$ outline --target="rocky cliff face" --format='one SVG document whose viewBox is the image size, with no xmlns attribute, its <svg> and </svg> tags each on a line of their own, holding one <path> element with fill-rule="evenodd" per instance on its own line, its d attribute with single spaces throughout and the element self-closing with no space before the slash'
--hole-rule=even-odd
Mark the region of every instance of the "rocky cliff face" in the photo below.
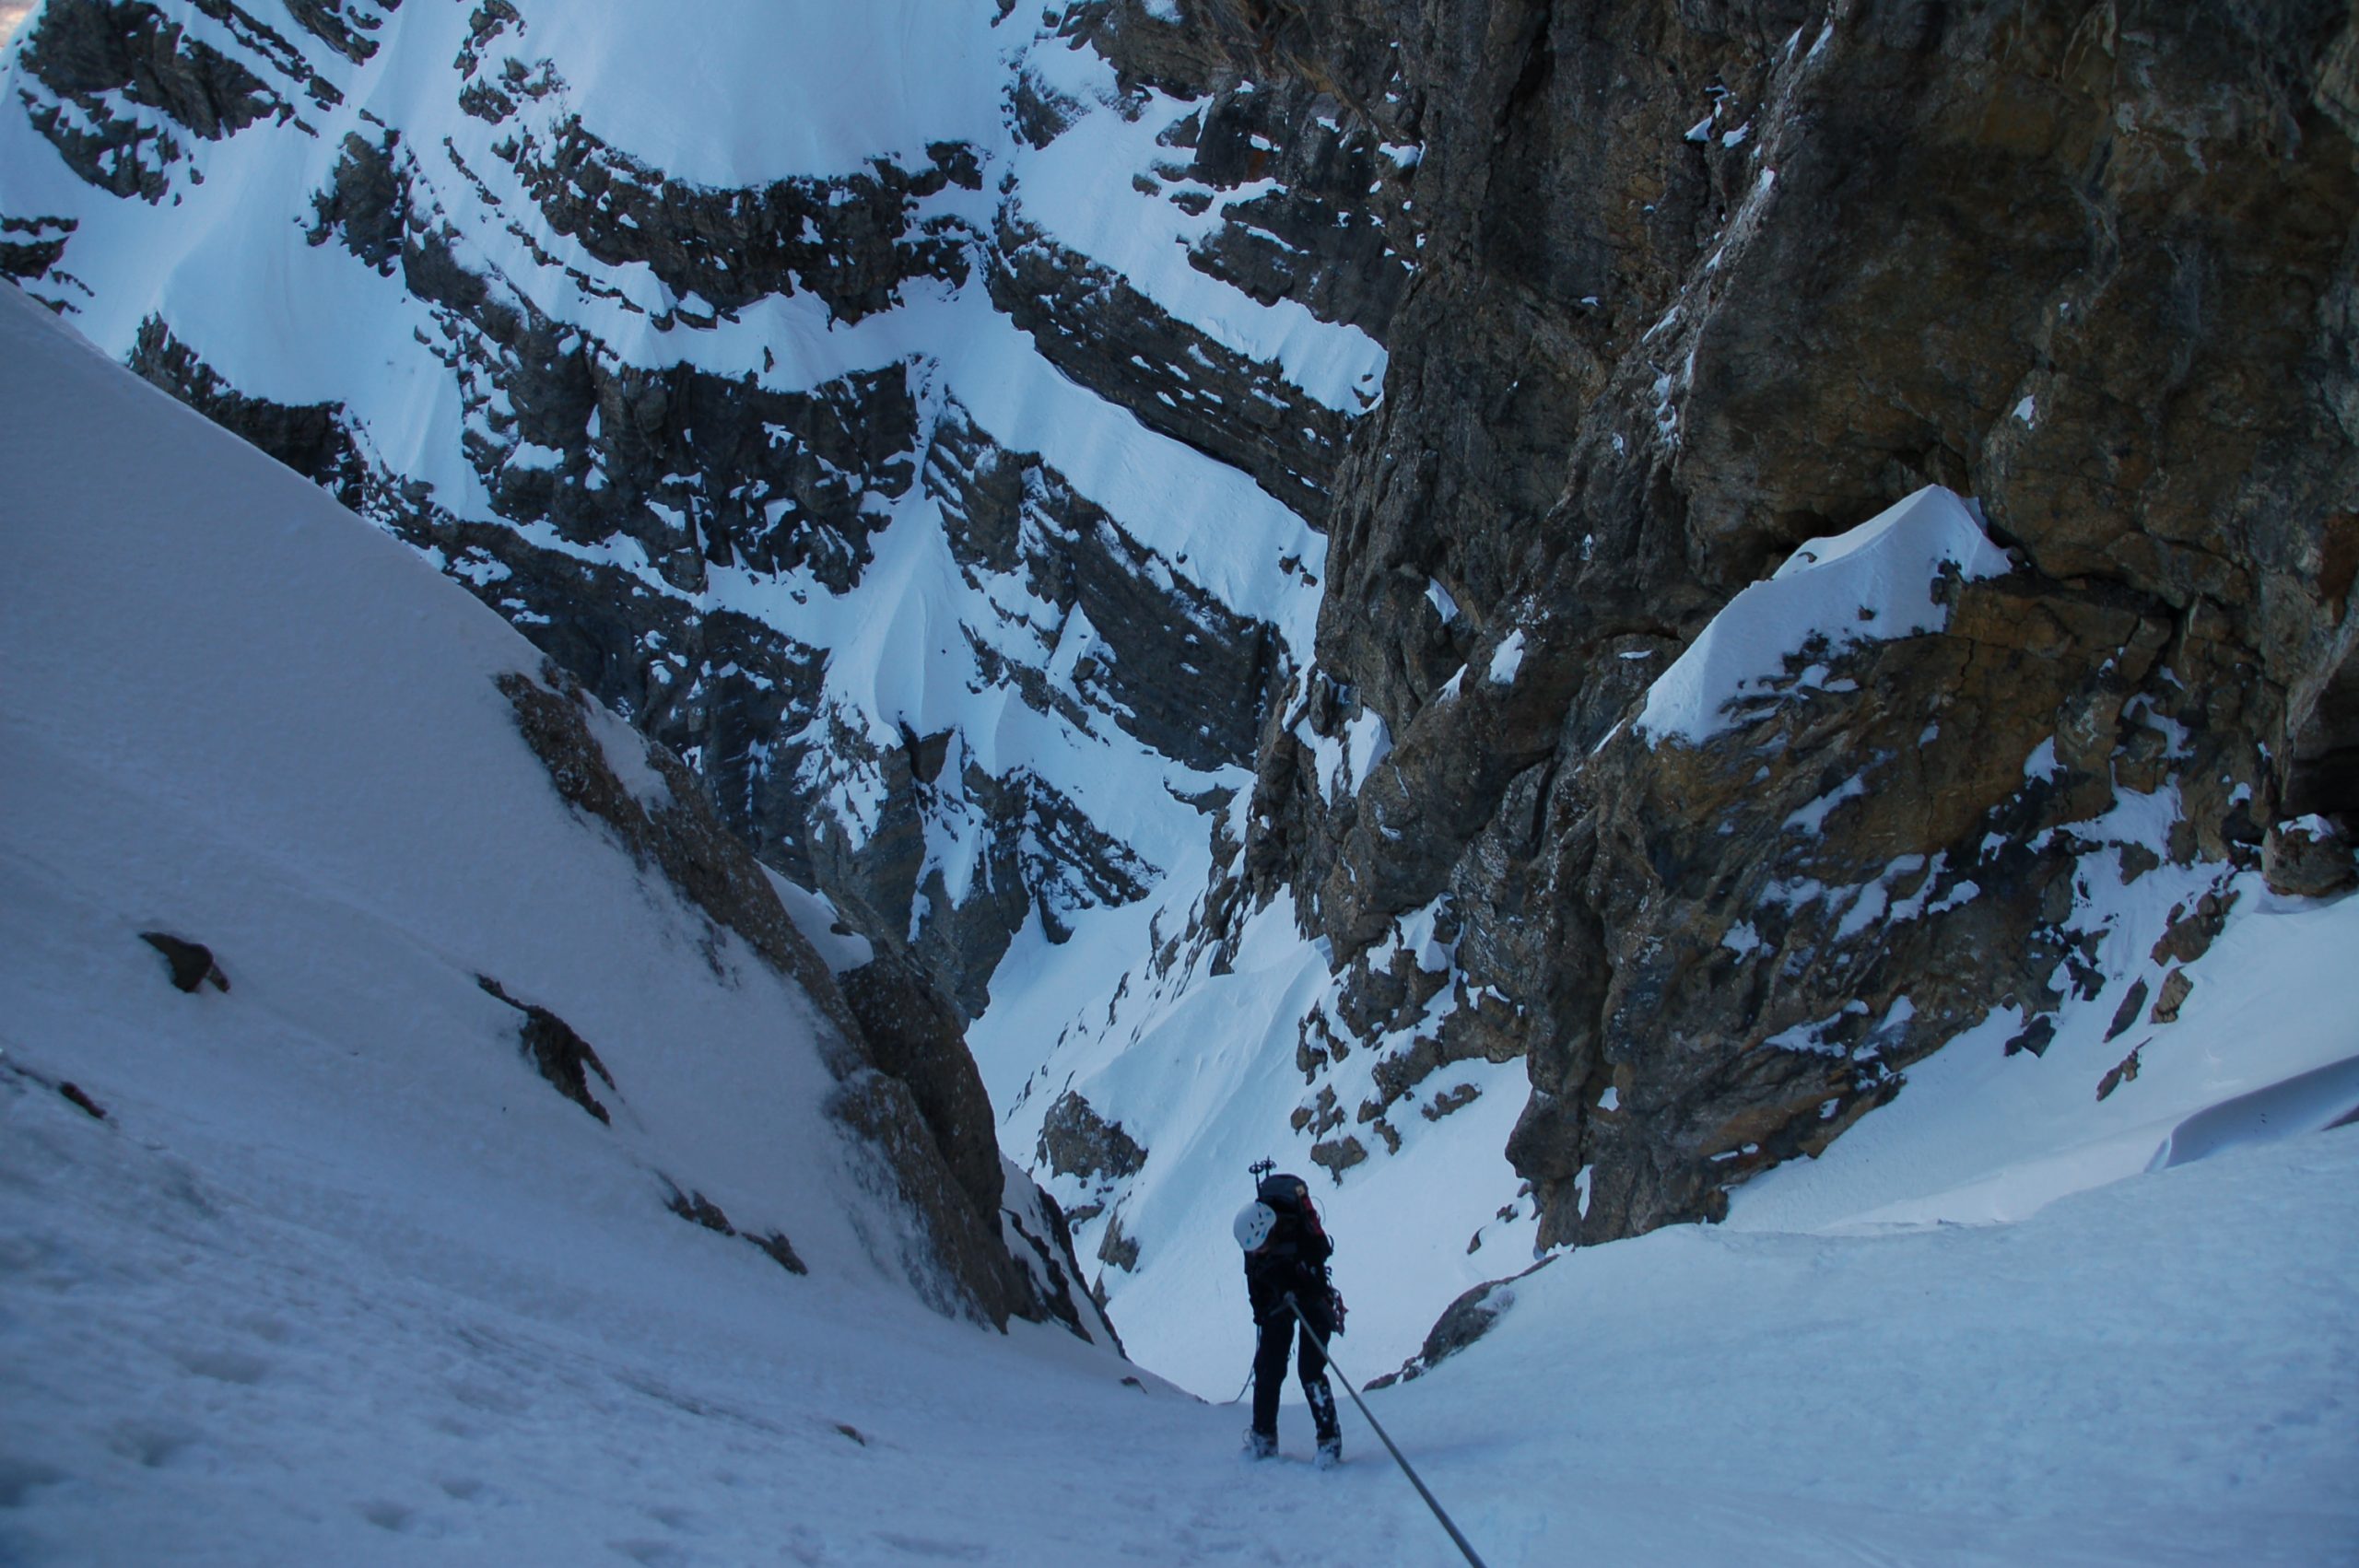
<svg viewBox="0 0 2359 1568">
<path fill-rule="evenodd" d="M 2333 5 L 2011 4 L 1102 0 L 973 19 L 989 108 L 827 167 L 667 168 L 570 78 L 599 68 L 552 11 L 492 0 L 448 24 L 387 5 L 295 8 L 279 29 L 232 5 L 54 0 L 19 63 L 0 260 L 143 369 L 426 550 L 697 771 L 734 828 L 988 1024 L 1004 960 L 1150 900 L 1159 911 L 1094 995 L 1060 1000 L 1063 1029 L 992 1045 L 1018 1097 L 1003 1142 L 1032 1149 L 1118 1270 L 1153 1266 L 1133 1201 L 1197 1179 L 1167 1133 L 1213 1046 L 1191 1005 L 1264 961 L 1263 922 L 1315 944 L 1317 972 L 1237 1006 L 1297 1075 L 1238 1113 L 1350 1189 L 1445 1124 L 1504 1141 L 1523 1189 L 1497 1215 L 1543 1248 L 1719 1213 L 1732 1183 L 1834 1139 L 1946 1041 L 1998 1023 L 2009 1051 L 2043 1052 L 2069 1000 L 2146 1012 L 2220 927 L 2225 884 L 2283 819 L 2359 812 L 2359 481 L 2353 317 L 2359 35 Z M 276 365 L 100 239 L 217 194 L 239 163 L 300 173 L 293 269 L 395 324 Z M 1060 1156 L 1084 1132 L 1121 1128 L 1138 1159 Z"/>
<path fill-rule="evenodd" d="M 1729 1182 L 1824 1142 L 1904 1082 L 1907 1066 L 1996 1010 L 2036 1052 L 2060 1000 L 2107 979 L 2106 886 L 2167 878 L 2178 921 L 2130 967 L 2161 969 L 2201 950 L 2218 923 L 2209 884 L 2252 860 L 2270 823 L 2298 809 L 2359 809 L 2345 734 L 2359 535 L 2353 518 L 2352 27 L 2341 6 L 2083 6 L 1206 4 L 1186 60 L 1159 43 L 1142 55 L 1198 80 L 1321 83 L 1384 135 L 1421 146 L 1408 185 L 1417 266 L 1390 326 L 1387 394 L 1337 474 L 1316 661 L 1265 735 L 1237 878 L 1257 893 L 1288 885 L 1339 955 L 1376 953 L 1392 921 L 1438 903 L 1454 929 L 1443 973 L 1367 963 L 1305 1033 L 1306 1124 L 1345 1163 L 1379 1141 L 1316 1094 L 1336 1036 L 1370 1046 L 1437 989 L 1467 1002 L 1397 1056 L 1411 1080 L 1456 1057 L 1522 1054 L 1532 1085 L 1509 1153 L 1537 1191 L 1543 1242 L 1602 1239 L 1719 1211 Z M 1778 649 L 1737 708 L 1688 734 L 1631 722 L 1643 693 L 1735 594 L 1810 539 L 1844 530 L 1930 484 L 1973 496 L 2006 569 L 1942 583 L 1939 629 Z M 1317 746 L 1372 714 L 1391 750 L 1347 791 L 1324 787 Z M 1392 1087 L 1356 1107 L 1383 1134 Z"/>
</svg>

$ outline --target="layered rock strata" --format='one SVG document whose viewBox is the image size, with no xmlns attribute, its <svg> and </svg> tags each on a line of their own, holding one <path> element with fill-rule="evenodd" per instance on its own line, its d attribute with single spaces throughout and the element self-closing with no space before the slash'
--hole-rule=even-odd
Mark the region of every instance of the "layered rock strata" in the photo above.
<svg viewBox="0 0 2359 1568">
<path fill-rule="evenodd" d="M 1073 250 L 1027 216 L 997 143 L 936 139 L 836 171 L 716 186 L 662 169 L 588 123 L 534 6 L 483 0 L 454 27 L 372 0 L 293 6 L 284 22 L 225 0 L 60 0 L 33 27 L 14 77 L 28 126 L 92 196 L 168 209 L 204 195 L 208 174 L 304 164 L 323 170 L 299 206 L 304 240 L 384 281 L 421 322 L 392 365 L 421 360 L 421 396 L 456 399 L 457 467 L 390 425 L 434 423 L 428 412 L 279 399 L 217 362 L 251 347 L 193 337 L 159 287 L 128 354 L 139 369 L 415 544 L 513 622 L 594 694 L 689 761 L 732 825 L 791 877 L 821 885 L 875 941 L 906 948 L 965 1014 L 982 1009 L 998 959 L 1031 919 L 1060 941 L 1074 913 L 1140 897 L 1169 867 L 1125 844 L 1049 758 L 992 756 L 932 723 L 921 733 L 865 692 L 830 690 L 835 645 L 806 624 L 868 590 L 881 532 L 933 504 L 968 584 L 967 626 L 939 652 L 973 662 L 972 689 L 1012 688 L 1028 707 L 1136 757 L 1159 753 L 1207 775 L 1242 767 L 1290 656 L 1266 615 L 1239 610 L 1118 511 L 957 399 L 929 353 L 803 352 L 858 368 L 807 371 L 771 333 L 810 310 L 825 337 L 964 296 L 1001 301 L 1021 342 L 1173 439 L 1245 469 L 1287 507 L 1320 510 L 1346 417 Z M 0 196 L 0 264 L 69 313 L 118 310 L 72 270 L 76 216 Z M 456 55 L 408 70 L 434 86 L 404 111 L 365 72 L 387 41 L 412 58 L 447 30 Z M 1241 130 L 1220 122 L 1202 155 L 1191 121 L 1172 157 L 1182 196 L 1227 173 Z M 1025 76 L 1026 135 L 1043 146 L 1084 107 L 1051 81 Z M 1271 234 L 1305 233 L 1322 212 L 1269 193 Z M 1044 48 L 1078 48 L 1090 7 L 1046 28 Z M 1029 35 L 1003 15 L 996 33 L 1019 45 Z M 1272 273 L 1239 252 L 1227 271 Z"/>
</svg>

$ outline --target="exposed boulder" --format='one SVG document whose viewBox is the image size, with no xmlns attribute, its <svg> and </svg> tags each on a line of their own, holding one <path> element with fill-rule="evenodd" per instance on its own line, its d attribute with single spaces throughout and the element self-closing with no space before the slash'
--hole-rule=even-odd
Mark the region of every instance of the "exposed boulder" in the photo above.
<svg viewBox="0 0 2359 1568">
<path fill-rule="evenodd" d="M 1117 1210 L 1109 1219 L 1096 1256 L 1101 1262 L 1129 1271 L 1136 1271 L 1142 1248 L 1138 1239 L 1125 1233 L 1121 1211 Z"/>
<path fill-rule="evenodd" d="M 2314 814 L 2273 825 L 2263 841 L 2261 872 L 2272 891 L 2288 895 L 2309 897 L 2331 896 L 2359 885 L 2359 848 L 2327 818 Z"/>
<path fill-rule="evenodd" d="M 1369 1388 L 1378 1388 L 1416 1378 L 1485 1337 L 1516 1303 L 1515 1283 L 1555 1259 L 1544 1258 L 1510 1278 L 1486 1281 L 1464 1292 L 1445 1309 L 1425 1339 L 1418 1352 L 1393 1373 L 1370 1380 Z"/>
<path fill-rule="evenodd" d="M 1038 1158 L 1054 1173 L 1103 1182 L 1136 1175 L 1145 1164 L 1149 1152 L 1130 1137 L 1118 1120 L 1109 1124 L 1079 1093 L 1068 1089 L 1050 1106 L 1039 1138 Z"/>
<path fill-rule="evenodd" d="M 1312 1145 L 1309 1157 L 1313 1163 L 1328 1172 L 1332 1178 L 1340 1183 L 1344 1173 L 1368 1159 L 1367 1149 L 1357 1136 L 1347 1135 L 1341 1138 L 1319 1141 Z"/>
<path fill-rule="evenodd" d="M 165 957 L 172 985 L 182 992 L 193 994 L 207 984 L 225 993 L 230 989 L 229 979 L 209 946 L 168 932 L 154 930 L 140 932 L 141 939 Z"/>
<path fill-rule="evenodd" d="M 611 1115 L 589 1086 L 589 1075 L 593 1074 L 612 1091 L 618 1093 L 618 1086 L 593 1047 L 561 1018 L 545 1007 L 517 1000 L 489 976 L 477 975 L 477 983 L 487 994 L 524 1015 L 518 1033 L 522 1052 L 546 1081 L 603 1124 L 611 1124 Z"/>
<path fill-rule="evenodd" d="M 690 1189 L 684 1191 L 666 1178 L 664 1185 L 667 1190 L 666 1207 L 674 1213 L 718 1235 L 748 1241 L 788 1271 L 798 1276 L 808 1275 L 808 1269 L 783 1234 L 775 1231 L 760 1235 L 748 1235 L 732 1223 L 723 1211 L 698 1190 Z"/>
<path fill-rule="evenodd" d="M 2096 1087 L 2095 1098 L 2102 1103 L 2123 1085 L 2135 1081 L 2142 1071 L 2142 1054 L 2147 1042 L 2142 1042 L 2101 1078 Z"/>
</svg>

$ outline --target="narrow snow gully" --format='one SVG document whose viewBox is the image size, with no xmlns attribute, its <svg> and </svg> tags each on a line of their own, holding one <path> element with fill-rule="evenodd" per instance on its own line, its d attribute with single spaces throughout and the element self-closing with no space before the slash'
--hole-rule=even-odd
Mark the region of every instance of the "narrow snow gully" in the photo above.
<svg viewBox="0 0 2359 1568">
<path fill-rule="evenodd" d="M 1258 1561 L 1344 1565 L 1442 1559 L 1449 1543 L 1350 1412 L 1342 1469 L 1312 1471 L 1306 1412 L 1281 1411 L 1282 1463 L 1240 1457 L 1241 1411 L 1203 1402 L 1060 1328 L 1013 1321 L 1005 1337 L 933 1309 L 910 1262 L 910 1212 L 827 1117 L 821 1012 L 553 790 L 493 678 L 531 653 L 498 619 L 299 480 L 105 361 L 10 291 L 0 295 L 0 502 L 19 567 L 0 582 L 0 1553 L 12 1562 L 641 1563 Z M 2359 1134 L 2343 1126 L 2060 1196 L 2020 1223 L 1835 1235 L 1681 1228 L 1575 1254 L 1528 1278 L 1479 1343 L 1367 1400 L 1491 1568 L 1566 1562 L 2317 1562 L 2358 1545 L 2359 1299 L 2345 1240 L 2359 1224 Z M 2225 934 L 2299 1043 L 2289 973 L 2359 938 L 2351 898 Z M 1198 1325 L 1203 1353 L 1244 1369 L 1250 1327 L 1239 1314 Z M 1391 1266 L 1380 1235 L 1345 1236 L 1365 1306 Z M 531 1050 L 518 1022 L 534 1005 L 564 1022 Z M 2171 1093 L 2167 1062 L 2131 1087 Z M 1237 1267 L 1225 1235 L 1205 1267 Z"/>
</svg>

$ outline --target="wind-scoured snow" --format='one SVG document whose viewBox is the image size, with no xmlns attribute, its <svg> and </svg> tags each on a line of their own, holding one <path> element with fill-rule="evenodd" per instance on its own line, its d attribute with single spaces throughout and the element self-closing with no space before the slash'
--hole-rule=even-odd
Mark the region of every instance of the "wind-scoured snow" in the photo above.
<svg viewBox="0 0 2359 1568">
<path fill-rule="evenodd" d="M 1001 57 L 1012 40 L 988 6 L 945 6 L 930 0 L 698 0 L 694 18 L 642 22 L 620 37 L 611 11 L 559 0 L 520 0 L 518 8 L 534 48 L 555 61 L 587 129 L 686 181 L 711 186 L 846 172 L 881 157 L 909 167 L 922 165 L 929 143 L 965 141 L 989 145 L 1002 135 Z M 726 116 L 683 111 L 683 105 L 732 105 Z"/>
<path fill-rule="evenodd" d="M 1942 571 L 1953 570 L 1966 580 L 1999 576 L 2013 568 L 2004 553 L 1989 541 L 1967 503 L 1948 490 L 1931 486 L 1843 534 L 1802 544 L 1769 579 L 1742 590 L 1650 688 L 1635 729 L 1650 745 L 1672 739 L 1697 745 L 1730 725 L 1730 708 L 1752 696 L 1767 695 L 1789 663 L 1817 647 L 1832 652 L 1849 646 L 1939 631 L 1947 626 L 1948 609 L 1932 592 Z"/>
</svg>

